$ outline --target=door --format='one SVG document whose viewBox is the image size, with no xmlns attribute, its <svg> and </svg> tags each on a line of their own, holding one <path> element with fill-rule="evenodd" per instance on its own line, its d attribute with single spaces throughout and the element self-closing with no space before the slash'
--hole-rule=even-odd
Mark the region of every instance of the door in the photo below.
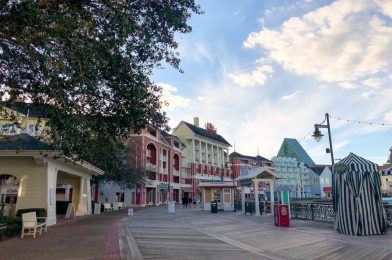
<svg viewBox="0 0 392 260">
<path fill-rule="evenodd" d="M 212 190 L 213 194 L 213 200 L 215 200 L 217 202 L 218 210 L 222 210 L 224 209 L 223 204 L 222 194 L 220 189 L 214 189 Z"/>
<path fill-rule="evenodd" d="M 232 199 L 232 194 L 233 190 L 230 188 L 224 188 L 223 191 L 223 204 L 224 210 L 233 210 L 234 208 L 233 202 Z"/>
</svg>

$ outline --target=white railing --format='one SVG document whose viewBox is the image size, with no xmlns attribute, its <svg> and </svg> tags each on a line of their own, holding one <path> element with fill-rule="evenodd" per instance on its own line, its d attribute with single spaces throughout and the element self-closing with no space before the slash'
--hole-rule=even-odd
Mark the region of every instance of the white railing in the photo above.
<svg viewBox="0 0 392 260">
<path fill-rule="evenodd" d="M 185 168 L 191 168 L 191 163 L 189 162 L 184 162 L 183 160 L 182 165 L 182 167 Z"/>
<path fill-rule="evenodd" d="M 157 166 L 153 164 L 149 163 L 147 163 L 146 166 L 146 170 L 153 171 L 157 171 Z"/>
<path fill-rule="evenodd" d="M 173 176 L 180 176 L 180 172 L 178 170 L 174 169 L 173 170 Z"/>
<path fill-rule="evenodd" d="M 167 156 L 161 155 L 161 161 L 167 161 Z"/>
<path fill-rule="evenodd" d="M 184 178 L 192 178 L 192 175 L 189 173 L 182 172 L 181 177 Z"/>
<path fill-rule="evenodd" d="M 166 168 L 162 168 L 161 172 L 164 174 L 168 174 L 168 169 Z"/>
</svg>

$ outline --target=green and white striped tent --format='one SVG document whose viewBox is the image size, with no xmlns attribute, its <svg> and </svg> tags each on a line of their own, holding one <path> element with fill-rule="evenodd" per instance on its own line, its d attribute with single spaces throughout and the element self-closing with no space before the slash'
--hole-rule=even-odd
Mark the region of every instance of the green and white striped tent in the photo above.
<svg viewBox="0 0 392 260">
<path fill-rule="evenodd" d="M 348 156 L 335 165 L 333 177 L 333 194 L 335 213 L 335 228 L 338 232 L 349 235 L 372 235 L 383 234 L 387 232 L 387 225 L 385 212 L 382 205 L 381 190 L 381 182 L 377 164 L 367 160 L 352 153 L 351 152 Z"/>
</svg>

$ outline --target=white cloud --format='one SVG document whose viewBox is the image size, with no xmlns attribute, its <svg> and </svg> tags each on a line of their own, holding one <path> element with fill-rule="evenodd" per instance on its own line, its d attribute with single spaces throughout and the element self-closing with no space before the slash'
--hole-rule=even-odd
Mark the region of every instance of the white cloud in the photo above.
<svg viewBox="0 0 392 260">
<path fill-rule="evenodd" d="M 384 121 L 387 123 L 392 123 L 392 111 L 390 111 L 386 113 L 384 117 Z"/>
<path fill-rule="evenodd" d="M 359 79 L 379 72 L 391 65 L 392 57 L 392 28 L 382 19 L 383 15 L 389 13 L 391 1 L 347 0 L 340 0 L 319 8 L 300 17 L 293 17 L 284 22 L 278 29 L 264 28 L 260 31 L 251 33 L 244 43 L 245 48 L 253 48 L 258 45 L 267 50 L 271 58 L 283 66 L 286 70 L 301 75 L 310 75 L 320 80 L 332 82 L 347 82 Z"/>
<path fill-rule="evenodd" d="M 180 55 L 182 59 L 188 59 L 195 62 L 200 63 L 206 60 L 211 61 L 213 60 L 213 56 L 210 52 L 205 44 L 201 42 L 193 42 L 188 40 L 184 40 L 180 42 L 179 49 Z"/>
<path fill-rule="evenodd" d="M 286 95 L 280 98 L 283 100 L 287 100 L 286 101 L 294 99 L 298 97 L 301 93 L 301 91 L 299 90 L 295 91 L 294 93 L 287 95 Z"/>
<path fill-rule="evenodd" d="M 357 88 L 357 86 L 351 82 L 342 82 L 338 83 L 339 86 L 345 89 L 353 89 Z"/>
<path fill-rule="evenodd" d="M 380 89 L 381 86 L 383 82 L 383 80 L 378 78 L 371 78 L 364 80 L 362 83 L 366 86 L 372 89 L 376 90 Z"/>
<path fill-rule="evenodd" d="M 176 88 L 169 84 L 160 82 L 156 84 L 160 87 L 161 87 L 162 91 L 162 97 L 164 101 L 168 102 L 168 106 L 167 107 L 168 109 L 172 109 L 178 107 L 185 107 L 189 105 L 190 101 L 190 99 L 177 95 L 172 94 L 178 91 L 177 88 Z"/>
<path fill-rule="evenodd" d="M 229 73 L 228 76 L 233 82 L 242 87 L 254 87 L 258 85 L 263 86 L 267 81 L 269 77 L 273 72 L 272 66 L 268 65 L 263 65 L 250 72 L 246 73 Z"/>
</svg>

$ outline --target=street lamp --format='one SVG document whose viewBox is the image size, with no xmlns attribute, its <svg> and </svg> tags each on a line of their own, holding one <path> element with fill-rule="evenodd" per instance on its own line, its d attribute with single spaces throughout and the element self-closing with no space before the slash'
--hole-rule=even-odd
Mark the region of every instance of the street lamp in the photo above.
<svg viewBox="0 0 392 260">
<path fill-rule="evenodd" d="M 324 135 L 321 133 L 320 128 L 327 128 L 328 132 L 329 140 L 329 145 L 330 147 L 326 149 L 326 152 L 331 154 L 331 158 L 332 168 L 334 164 L 334 159 L 332 146 L 332 142 L 330 126 L 329 119 L 329 114 L 327 113 L 326 112 L 324 121 L 320 124 L 315 124 L 314 127 L 315 129 L 312 136 L 317 142 L 321 141 L 321 140 Z M 326 123 L 326 124 L 323 123 L 327 122 Z"/>
</svg>

